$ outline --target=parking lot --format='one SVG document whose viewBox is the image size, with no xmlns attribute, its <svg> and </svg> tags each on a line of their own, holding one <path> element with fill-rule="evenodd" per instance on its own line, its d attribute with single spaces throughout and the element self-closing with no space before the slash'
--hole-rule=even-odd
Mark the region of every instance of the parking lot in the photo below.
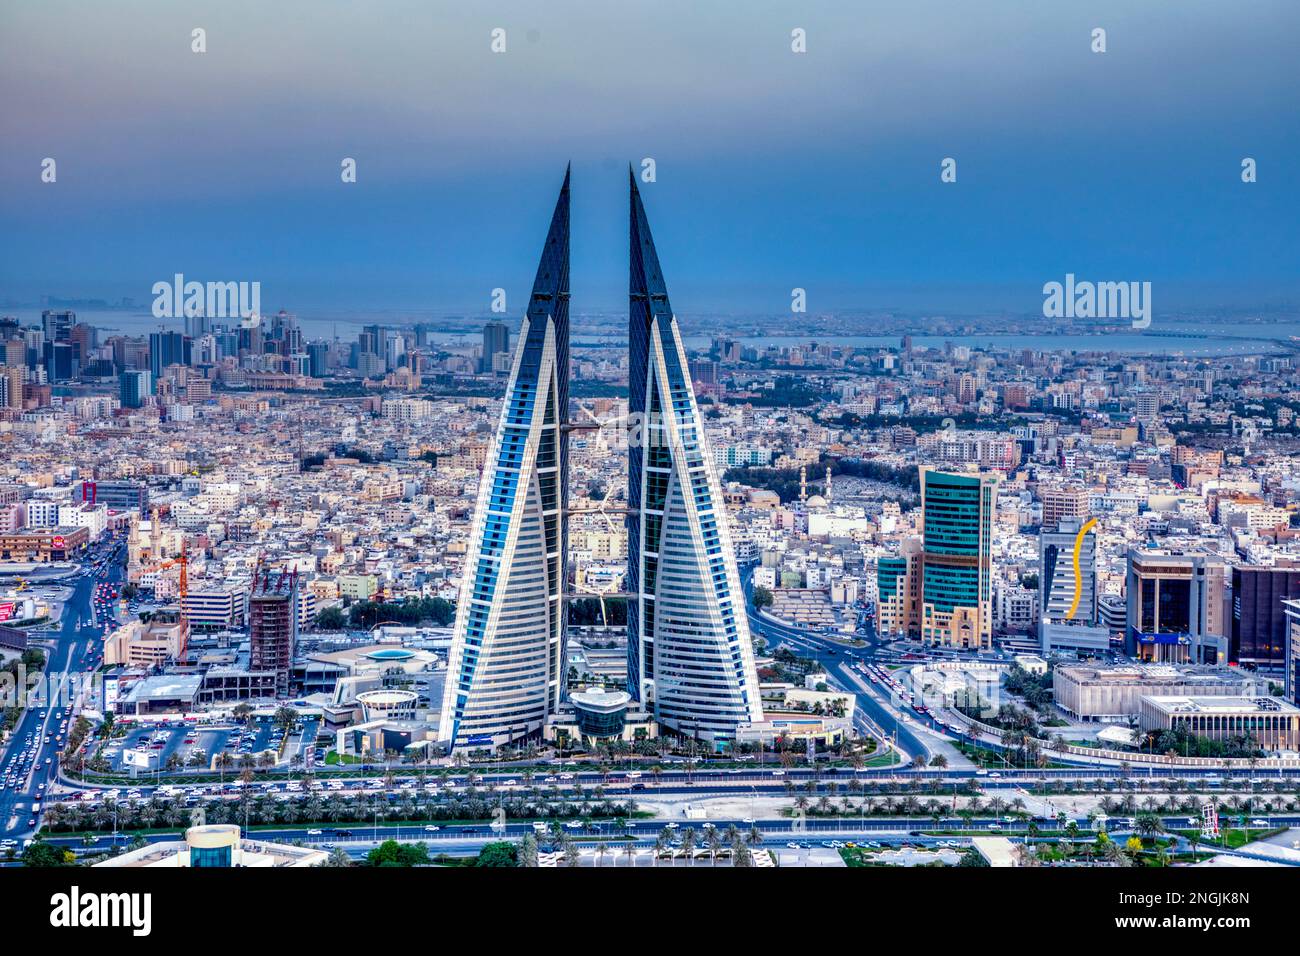
<svg viewBox="0 0 1300 956">
<path fill-rule="evenodd" d="M 267 750 L 278 752 L 281 735 L 269 721 L 258 721 L 250 728 L 231 724 L 203 726 L 172 723 L 131 725 L 124 736 L 116 737 L 104 752 L 114 770 L 129 772 L 130 768 L 125 762 L 125 751 L 130 750 L 151 751 L 164 769 L 172 756 L 176 755 L 184 766 L 189 766 L 198 753 L 204 767 L 209 766 L 213 757 L 223 751 L 238 759 L 244 756 L 255 756 Z"/>
</svg>

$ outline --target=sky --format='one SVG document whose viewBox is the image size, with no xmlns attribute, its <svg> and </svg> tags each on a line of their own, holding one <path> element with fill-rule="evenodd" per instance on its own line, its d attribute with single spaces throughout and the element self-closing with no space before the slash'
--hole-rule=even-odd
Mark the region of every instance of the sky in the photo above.
<svg viewBox="0 0 1300 956">
<path fill-rule="evenodd" d="M 1165 308 L 1296 309 L 1300 299 L 1300 59 L 1294 52 L 1300 9 L 1295 0 L 1092 2 L 921 0 L 724 0 L 488 2 L 305 0 L 119 0 L 112 4 L 3 2 L 0 18 L 0 303 L 34 304 L 42 294 L 151 301 L 151 284 L 179 272 L 199 281 L 261 281 L 263 306 L 299 311 L 399 309 L 484 313 L 497 286 L 522 309 L 566 162 L 573 162 L 572 287 L 576 312 L 626 307 L 628 164 L 654 158 L 657 180 L 641 187 L 677 310 L 788 315 L 792 287 L 807 289 L 809 312 L 896 308 L 964 313 L 1038 310 L 1042 285 L 1070 273 L 1100 281 L 1151 281 Z M 1241 183 L 1242 158 L 1257 160 L 1258 182 Z M 357 183 L 340 181 L 343 158 L 357 160 Z M 940 182 L 940 162 L 957 160 L 957 182 Z M 41 182 L 43 158 L 57 160 L 57 182 Z M 207 53 L 191 52 L 193 28 L 206 30 Z M 1106 29 L 1106 53 L 1091 52 L 1093 28 Z M 792 29 L 806 30 L 806 53 L 791 52 Z M 491 52 L 492 29 L 505 29 L 506 52 Z"/>
</svg>

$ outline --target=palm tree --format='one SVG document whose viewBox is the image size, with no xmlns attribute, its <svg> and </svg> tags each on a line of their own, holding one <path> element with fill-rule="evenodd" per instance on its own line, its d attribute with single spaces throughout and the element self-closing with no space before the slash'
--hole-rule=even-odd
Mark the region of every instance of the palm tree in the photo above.
<svg viewBox="0 0 1300 956">
<path fill-rule="evenodd" d="M 220 775 L 220 781 L 224 786 L 224 775 L 225 771 L 233 767 L 235 761 L 233 755 L 224 750 L 215 757 L 215 763 Z"/>
<path fill-rule="evenodd" d="M 1165 827 L 1160 818 L 1153 813 L 1147 812 L 1137 816 L 1136 829 L 1140 836 L 1148 838 L 1154 837 L 1158 833 L 1164 832 Z"/>
<path fill-rule="evenodd" d="M 710 852 L 712 865 L 716 865 L 716 858 L 722 843 L 721 838 L 716 827 L 710 827 L 707 832 L 706 839 Z"/>
</svg>

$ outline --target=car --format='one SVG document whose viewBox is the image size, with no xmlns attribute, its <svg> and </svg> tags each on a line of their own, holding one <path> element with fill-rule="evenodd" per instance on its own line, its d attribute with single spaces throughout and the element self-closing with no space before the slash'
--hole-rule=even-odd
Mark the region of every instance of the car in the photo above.
<svg viewBox="0 0 1300 956">
<path fill-rule="evenodd" d="M 324 832 L 320 829 L 313 828 L 306 831 L 308 836 L 319 836 Z"/>
<path fill-rule="evenodd" d="M 427 832 L 436 832 L 440 831 L 440 827 L 436 825 L 428 825 L 423 829 Z"/>
<path fill-rule="evenodd" d="M 1253 827 L 1267 828 L 1269 824 L 1267 820 L 1257 818 L 1250 821 L 1250 825 Z"/>
</svg>

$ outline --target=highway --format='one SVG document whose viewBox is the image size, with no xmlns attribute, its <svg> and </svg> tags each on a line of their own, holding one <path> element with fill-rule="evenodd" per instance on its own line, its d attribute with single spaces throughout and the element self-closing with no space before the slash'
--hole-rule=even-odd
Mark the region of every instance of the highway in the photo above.
<svg viewBox="0 0 1300 956">
<path fill-rule="evenodd" d="M 868 649 L 850 651 L 842 648 L 825 638 L 802 629 L 778 623 L 758 613 L 751 603 L 753 567 L 742 570 L 743 587 L 746 597 L 746 608 L 751 632 L 766 639 L 770 653 L 783 643 L 800 656 L 816 660 L 843 690 L 855 693 L 858 710 L 856 730 L 862 734 L 880 737 L 882 733 L 895 738 L 898 748 L 909 758 L 918 754 L 929 760 L 933 750 L 910 729 L 888 712 L 852 671 L 852 665 L 859 655 L 864 659 L 871 659 Z M 868 719 L 876 725 L 871 728 Z"/>
<path fill-rule="evenodd" d="M 44 801 L 44 793 L 57 779 L 60 726 L 65 717 L 71 727 L 70 708 L 78 681 L 83 680 L 93 657 L 101 655 L 103 626 L 93 606 L 92 593 L 102 579 L 113 583 L 120 579 L 120 560 L 106 561 L 105 576 L 78 576 L 70 580 L 73 596 L 65 603 L 58 629 L 31 635 L 33 642 L 39 639 L 53 644 L 47 647 L 46 680 L 42 682 L 40 702 L 24 711 L 0 760 L 0 840 L 21 841 L 34 833 L 39 815 L 33 808 Z M 116 544 L 105 543 L 88 557 L 87 567 L 97 558 L 121 552 Z"/>
<path fill-rule="evenodd" d="M 687 828 L 695 830 L 697 847 L 706 846 L 707 829 L 714 828 L 722 835 L 733 825 L 743 837 L 756 827 L 766 847 L 793 849 L 792 842 L 805 849 L 838 840 L 869 844 L 958 847 L 967 845 L 976 836 L 1008 836 L 1028 839 L 1031 820 L 983 815 L 968 821 L 958 817 L 942 818 L 937 825 L 932 817 L 890 818 L 791 818 L 755 820 L 729 817 L 706 820 L 558 821 L 564 832 L 579 846 L 591 847 L 604 842 L 619 850 L 629 837 L 636 847 L 649 850 L 667 829 L 678 847 Z M 339 846 L 351 855 L 359 857 L 385 839 L 426 843 L 431 854 L 472 855 L 492 840 L 517 839 L 537 832 L 531 820 L 499 824 L 451 825 L 442 824 L 410 825 L 351 823 L 339 826 L 255 828 L 249 835 L 255 839 L 279 843 L 302 844 L 331 850 Z M 100 853 L 114 845 L 127 846 L 134 838 L 128 834 L 102 835 L 89 841 L 78 835 L 51 835 L 50 842 L 84 853 Z M 1185 815 L 1159 815 L 1167 831 L 1194 829 Z M 1118 839 L 1135 832 L 1126 818 L 1110 819 L 1107 832 Z M 1269 828 L 1300 825 L 1300 814 L 1269 815 Z M 1087 818 L 1075 820 L 1080 840 L 1091 840 L 1095 835 Z M 151 843 L 178 839 L 178 834 L 149 834 L 145 839 Z M 1033 822 L 1041 829 L 1057 830 L 1057 824 L 1040 819 Z M 1212 848 L 1209 839 L 1199 842 L 1203 851 Z M 542 843 L 551 839 L 549 826 Z"/>
</svg>

